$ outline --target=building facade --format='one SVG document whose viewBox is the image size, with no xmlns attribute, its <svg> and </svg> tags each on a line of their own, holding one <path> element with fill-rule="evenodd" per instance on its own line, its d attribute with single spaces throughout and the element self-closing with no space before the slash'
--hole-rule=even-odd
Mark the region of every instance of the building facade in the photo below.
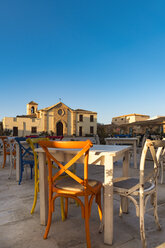
<svg viewBox="0 0 165 248">
<path fill-rule="evenodd" d="M 127 114 L 129 115 L 124 115 L 116 117 L 113 117 L 112 120 L 112 124 L 119 125 L 130 123 L 138 121 L 144 121 L 150 118 L 150 116 L 149 115 L 133 114 Z"/>
<path fill-rule="evenodd" d="M 80 109 L 73 110 L 62 102 L 60 102 L 52 106 L 38 110 L 38 104 L 32 101 L 27 104 L 27 114 L 14 117 L 4 117 L 2 121 L 3 121 L 3 129 L 7 129 L 12 130 L 12 134 L 15 136 L 37 135 L 43 132 L 53 133 L 54 135 L 61 136 L 89 136 L 96 135 L 97 131 L 97 114 L 96 112 Z"/>
<path fill-rule="evenodd" d="M 112 135 L 112 136 L 121 134 L 128 134 L 132 136 L 138 135 L 151 134 L 160 135 L 164 135 L 165 133 L 165 116 L 157 116 L 155 117 L 150 118 L 143 120 L 142 117 L 140 121 L 139 122 L 139 118 L 135 120 L 137 121 L 132 121 L 128 120 L 131 122 L 125 121 L 125 124 L 123 120 L 116 121 L 115 120 L 110 124 L 104 125 L 104 128 L 107 135 Z M 123 119 L 123 116 L 119 117 L 121 118 L 122 117 Z M 128 116 L 130 115 L 126 115 L 126 117 Z M 115 119 L 116 117 L 112 118 Z"/>
</svg>

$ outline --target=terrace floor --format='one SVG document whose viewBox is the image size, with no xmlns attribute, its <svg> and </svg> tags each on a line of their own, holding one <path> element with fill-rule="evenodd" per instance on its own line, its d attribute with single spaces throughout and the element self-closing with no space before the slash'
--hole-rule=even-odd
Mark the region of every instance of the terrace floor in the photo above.
<svg viewBox="0 0 165 248">
<path fill-rule="evenodd" d="M 0 168 L 0 248 L 37 248 L 85 248 L 86 246 L 84 221 L 81 217 L 81 210 L 74 202 L 70 202 L 69 206 L 68 219 L 63 222 L 61 221 L 60 206 L 60 201 L 57 200 L 55 207 L 56 212 L 54 213 L 51 227 L 47 241 L 43 239 L 45 227 L 40 225 L 39 212 L 39 196 L 35 211 L 32 216 L 30 213 L 33 201 L 33 196 L 34 184 L 33 180 L 29 179 L 29 174 L 27 179 L 23 178 L 22 184 L 18 185 L 15 179 L 15 171 L 13 171 L 12 179 L 8 179 L 9 169 L 9 162 L 4 169 Z M 140 248 L 141 244 L 139 230 L 139 220 L 135 214 L 135 208 L 131 202 L 129 206 L 129 214 L 123 215 L 123 217 L 118 217 L 120 200 L 118 196 L 114 195 L 114 242 L 112 246 L 105 245 L 103 239 L 103 233 L 99 234 L 98 232 L 99 224 L 99 219 L 95 202 L 93 205 L 90 221 L 90 231 L 92 248 Z M 157 232 L 152 210 L 145 214 L 145 223 L 148 248 L 155 248 L 160 245 L 161 248 L 165 247 L 165 184 L 158 184 L 158 213 L 162 229 L 163 230 Z M 89 169 L 89 176 L 103 181 L 103 166 L 95 166 L 91 165 Z M 115 176 L 120 176 L 121 174 L 122 162 L 120 161 L 115 164 Z M 137 175 L 138 170 L 134 169 L 131 161 L 130 175 Z M 77 168 L 77 173 L 82 173 L 82 167 L 80 164 Z M 0 156 L 0 165 L 2 160 L 2 156 Z"/>
</svg>

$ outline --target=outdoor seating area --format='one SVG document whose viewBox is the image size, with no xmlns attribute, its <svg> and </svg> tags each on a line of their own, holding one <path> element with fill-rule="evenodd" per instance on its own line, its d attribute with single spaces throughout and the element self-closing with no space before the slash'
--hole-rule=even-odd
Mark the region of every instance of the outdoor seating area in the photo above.
<svg viewBox="0 0 165 248">
<path fill-rule="evenodd" d="M 16 138 L 7 136 L 0 139 L 5 140 L 5 146 L 8 151 L 8 155 L 5 159 L 6 153 L 5 148 L 2 146 L 0 154 L 0 188 L 0 198 L 1 204 L 0 208 L 1 224 L 0 223 L 1 243 L 3 248 L 15 247 L 50 247 L 54 248 L 69 247 L 78 248 L 91 247 L 138 248 L 142 247 L 147 248 L 156 248 L 165 243 L 165 194 L 164 196 L 165 185 L 162 181 L 161 170 L 164 161 L 165 141 L 155 140 L 147 140 L 141 153 L 136 153 L 137 167 L 134 166 L 134 160 L 130 159 L 130 152 L 131 146 L 126 143 L 125 145 L 95 145 L 90 141 L 65 141 L 61 138 L 36 137 Z M 151 154 L 152 160 L 146 160 L 148 150 Z M 76 163 L 76 170 L 69 169 Z M 13 163 L 16 159 L 16 169 Z M 10 143 L 7 148 L 6 143 Z M 95 200 L 97 204 L 93 204 Z"/>
<path fill-rule="evenodd" d="M 165 35 L 165 1 L 98 1 L 79 1 L 75 0 L 53 1 L 19 1 L 1 1 L 1 37 L 0 41 L 1 67 L 0 80 L 1 84 L 0 113 L 0 248 L 165 248 L 165 115 L 164 111 L 165 73 L 164 67 Z"/>
</svg>

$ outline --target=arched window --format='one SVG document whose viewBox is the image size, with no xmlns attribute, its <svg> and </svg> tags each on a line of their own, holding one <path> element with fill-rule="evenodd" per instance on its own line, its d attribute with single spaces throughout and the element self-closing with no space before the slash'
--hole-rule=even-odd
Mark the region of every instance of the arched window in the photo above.
<svg viewBox="0 0 165 248">
<path fill-rule="evenodd" d="M 31 114 L 35 113 L 34 112 L 34 106 L 32 106 L 31 109 Z"/>
</svg>

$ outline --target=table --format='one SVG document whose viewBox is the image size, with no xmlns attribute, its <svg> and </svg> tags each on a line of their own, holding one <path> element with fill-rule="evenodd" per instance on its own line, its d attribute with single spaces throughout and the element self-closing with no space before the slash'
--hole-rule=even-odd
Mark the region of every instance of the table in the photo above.
<svg viewBox="0 0 165 248">
<path fill-rule="evenodd" d="M 104 243 L 112 245 L 113 239 L 113 172 L 114 162 L 118 161 L 119 159 L 123 158 L 123 176 L 128 176 L 129 166 L 129 154 L 130 146 L 123 146 L 101 145 L 93 145 L 89 152 L 89 164 L 104 165 Z M 46 157 L 45 153 L 42 148 L 38 148 L 34 150 L 38 153 L 39 164 L 40 196 L 40 225 L 47 225 L 48 205 L 48 178 L 46 162 Z M 56 153 L 56 157 L 61 161 L 67 161 L 71 152 L 65 149 L 65 153 L 64 150 L 50 148 L 49 151 L 52 153 Z M 127 200 L 124 205 L 124 211 L 127 212 Z"/>
<path fill-rule="evenodd" d="M 108 145 L 121 144 L 132 145 L 133 147 L 133 152 L 134 164 L 134 168 L 138 169 L 137 168 L 137 146 L 138 138 L 105 138 L 106 144 Z"/>
</svg>

